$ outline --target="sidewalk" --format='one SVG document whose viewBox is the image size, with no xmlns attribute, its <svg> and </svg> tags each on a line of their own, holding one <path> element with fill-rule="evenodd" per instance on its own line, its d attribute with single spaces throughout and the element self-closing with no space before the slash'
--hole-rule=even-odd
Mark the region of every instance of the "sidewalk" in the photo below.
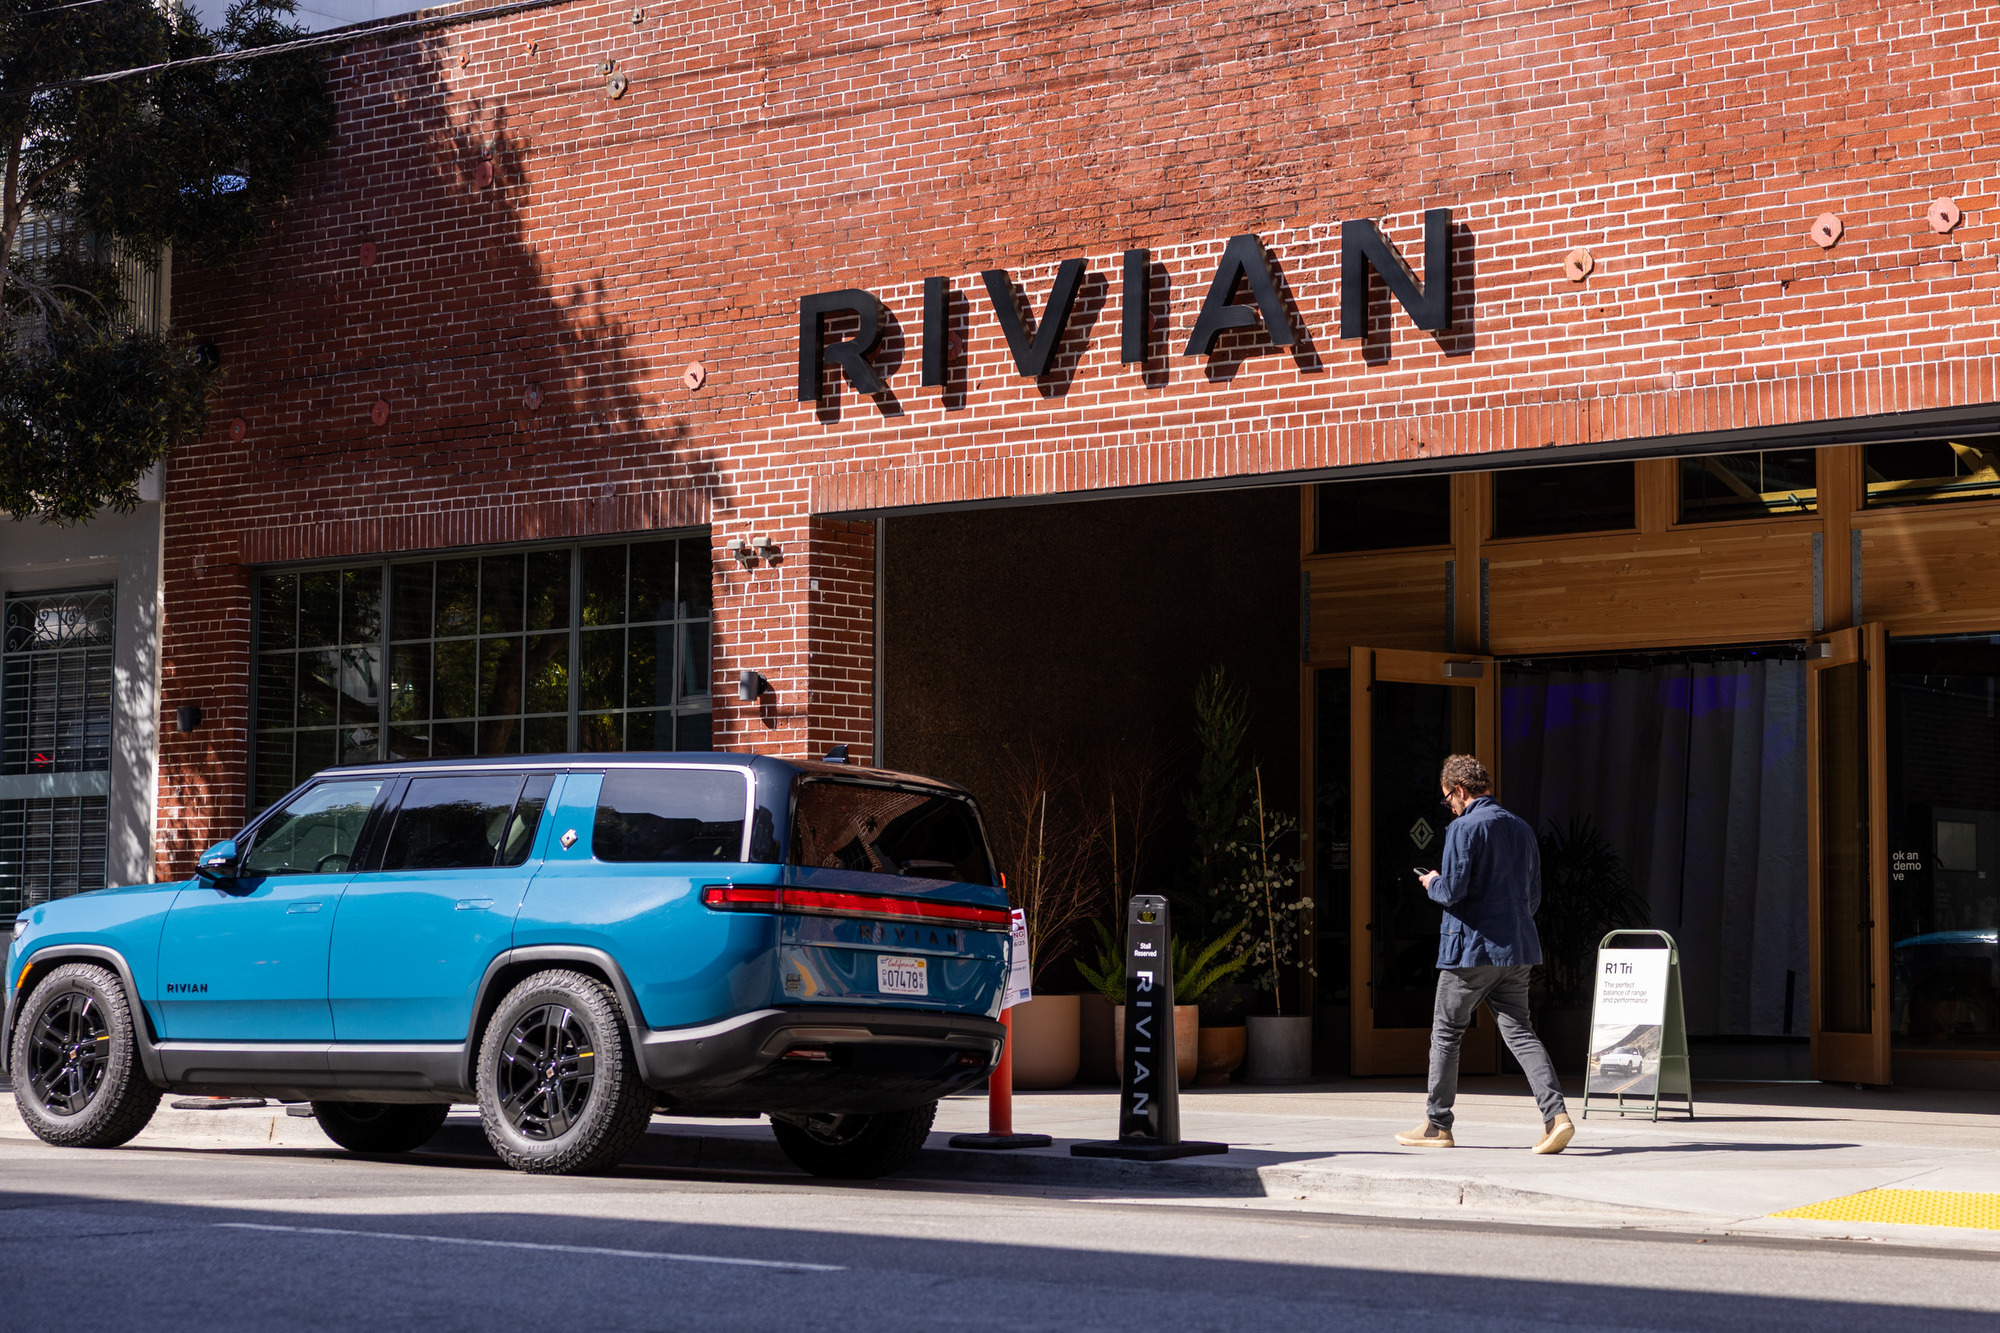
<svg viewBox="0 0 2000 1333">
<path fill-rule="evenodd" d="M 1198 1200 L 1212 1204 L 1558 1224 L 1615 1225 L 1804 1236 L 1865 1236 L 1879 1240 L 2000 1250 L 2000 1230 L 1773 1218 L 1771 1214 L 1875 1189 L 1950 1191 L 2000 1196 L 2000 1100 L 1990 1093 L 1905 1089 L 1868 1091 L 1818 1084 L 1707 1084 L 1697 1086 L 1695 1121 L 1591 1115 L 1566 1153 L 1542 1158 L 1528 1152 L 1540 1126 L 1520 1079 L 1467 1078 L 1458 1103 L 1457 1149 L 1405 1149 L 1391 1135 L 1421 1119 L 1422 1089 L 1414 1080 L 1365 1080 L 1287 1088 L 1192 1089 L 1181 1094 L 1184 1135 L 1229 1143 L 1228 1154 L 1154 1164 L 1071 1157 L 1069 1143 L 1113 1136 L 1117 1106 L 1111 1089 L 1017 1094 L 1014 1127 L 1055 1136 L 1053 1149 L 995 1153 L 949 1149 L 950 1134 L 986 1129 L 985 1098 L 960 1096 L 943 1104 L 930 1144 L 903 1176 L 930 1180 L 1002 1183 L 1076 1196 Z M 662 1167 L 795 1173 L 762 1122 L 660 1117 L 632 1161 Z M 314 1123 L 279 1111 L 172 1111 L 167 1105 L 133 1145 L 322 1151 L 329 1146 Z M 428 1150 L 485 1153 L 476 1117 L 458 1112 Z M 0 1101 L 0 1137 L 26 1138 L 9 1095 Z"/>
</svg>

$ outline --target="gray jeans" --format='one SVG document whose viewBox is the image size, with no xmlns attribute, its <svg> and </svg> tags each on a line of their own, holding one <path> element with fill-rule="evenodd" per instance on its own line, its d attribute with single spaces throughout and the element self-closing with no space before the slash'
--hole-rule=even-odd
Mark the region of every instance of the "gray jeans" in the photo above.
<svg viewBox="0 0 2000 1333">
<path fill-rule="evenodd" d="M 1431 1040 L 1427 1112 L 1430 1122 L 1448 1130 L 1451 1126 L 1458 1081 L 1462 1035 L 1472 1022 L 1477 1006 L 1484 1000 L 1496 1018 L 1501 1035 L 1528 1078 L 1545 1124 L 1567 1110 L 1550 1058 L 1531 1025 L 1528 1004 L 1531 967 L 1480 966 L 1439 971 Z"/>
</svg>

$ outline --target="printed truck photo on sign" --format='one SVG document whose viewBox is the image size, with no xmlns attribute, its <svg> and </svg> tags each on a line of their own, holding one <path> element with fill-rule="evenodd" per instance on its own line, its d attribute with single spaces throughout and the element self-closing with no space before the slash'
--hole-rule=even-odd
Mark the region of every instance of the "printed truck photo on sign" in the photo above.
<svg viewBox="0 0 2000 1333">
<path fill-rule="evenodd" d="M 1593 1028 L 1588 1068 L 1589 1091 L 1595 1094 L 1652 1096 L 1657 1088 L 1663 1026 L 1657 1024 L 1634 1027 L 1622 1024 L 1601 1024 Z"/>
</svg>

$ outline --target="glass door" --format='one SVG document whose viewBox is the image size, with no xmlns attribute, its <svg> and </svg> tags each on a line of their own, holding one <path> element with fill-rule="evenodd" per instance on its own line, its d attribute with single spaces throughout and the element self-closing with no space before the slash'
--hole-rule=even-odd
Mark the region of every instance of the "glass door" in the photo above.
<svg viewBox="0 0 2000 1333">
<path fill-rule="evenodd" d="M 1891 1082 L 1888 893 L 1886 673 L 1886 635 L 1883 625 L 1872 624 L 1831 634 L 1821 644 L 1822 657 L 1810 661 L 1808 704 L 1808 881 L 1812 898 L 1809 915 L 1812 1067 L 1821 1080 L 1883 1085 Z"/>
<path fill-rule="evenodd" d="M 1351 917 L 1353 1068 L 1356 1074 L 1422 1075 L 1427 1067 L 1441 910 L 1426 897 L 1413 870 L 1437 868 L 1449 812 L 1441 798 L 1438 772 L 1449 753 L 1473 753 L 1497 775 L 1496 668 L 1491 659 L 1474 656 L 1358 647 L 1351 650 Z M 1483 1012 L 1461 1051 L 1463 1073 L 1490 1073 L 1498 1070 L 1497 1028 Z"/>
</svg>

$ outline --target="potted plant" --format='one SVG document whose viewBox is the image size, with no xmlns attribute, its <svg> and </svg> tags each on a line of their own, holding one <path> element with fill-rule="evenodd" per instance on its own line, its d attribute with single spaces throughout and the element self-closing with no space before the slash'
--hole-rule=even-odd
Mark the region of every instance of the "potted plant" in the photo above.
<svg viewBox="0 0 2000 1333">
<path fill-rule="evenodd" d="M 1032 743 L 1003 749 L 995 823 L 1003 863 L 1012 867 L 1005 881 L 1010 901 L 1024 913 L 1031 966 L 1037 977 L 1063 950 L 1077 926 L 1098 910 L 1102 895 L 1101 860 L 1105 840 L 1101 814 L 1086 797 L 1077 778 L 1077 765 L 1063 748 Z M 1011 1009 L 1014 1087 L 1026 1090 L 1058 1088 L 1074 1083 L 1080 1068 L 1080 996 L 1042 993 L 1038 986 L 1036 995 Z"/>
<path fill-rule="evenodd" d="M 1181 1083 L 1196 1083 L 1201 1051 L 1200 998 L 1217 982 L 1239 970 L 1246 958 L 1217 958 L 1237 932 L 1233 930 L 1196 953 L 1193 947 L 1177 937 L 1172 944 L 1176 1002 L 1173 1008 L 1177 1073 Z M 1101 944 L 1095 963 L 1080 958 L 1076 960 L 1077 971 L 1111 1004 L 1114 1066 L 1122 1068 L 1126 994 L 1123 948 L 1101 921 L 1095 923 Z"/>
<path fill-rule="evenodd" d="M 1195 1082 L 1196 1086 L 1226 1085 L 1246 1055 L 1246 1029 L 1241 1021 L 1209 1022 L 1211 1001 L 1227 989 L 1222 985 L 1248 965 L 1252 956 L 1247 952 L 1223 955 L 1249 924 L 1247 917 L 1201 948 L 1176 938 L 1173 948 L 1177 1000 L 1196 1006 L 1198 1024 Z"/>
<path fill-rule="evenodd" d="M 1301 862 L 1280 853 L 1280 843 L 1296 831 L 1296 821 L 1285 813 L 1266 810 L 1259 770 L 1254 769 L 1254 814 L 1240 820 L 1241 835 L 1233 844 L 1236 873 L 1232 883 L 1238 903 L 1254 926 L 1243 948 L 1250 976 L 1257 988 L 1271 995 L 1274 1014 L 1251 1016 L 1246 1022 L 1244 1081 L 1252 1083 L 1290 1083 L 1307 1081 L 1311 1075 L 1311 1020 L 1309 1015 L 1286 1015 L 1283 1009 L 1282 970 L 1299 965 L 1299 948 L 1313 909 L 1310 897 L 1296 896 Z"/>
</svg>

